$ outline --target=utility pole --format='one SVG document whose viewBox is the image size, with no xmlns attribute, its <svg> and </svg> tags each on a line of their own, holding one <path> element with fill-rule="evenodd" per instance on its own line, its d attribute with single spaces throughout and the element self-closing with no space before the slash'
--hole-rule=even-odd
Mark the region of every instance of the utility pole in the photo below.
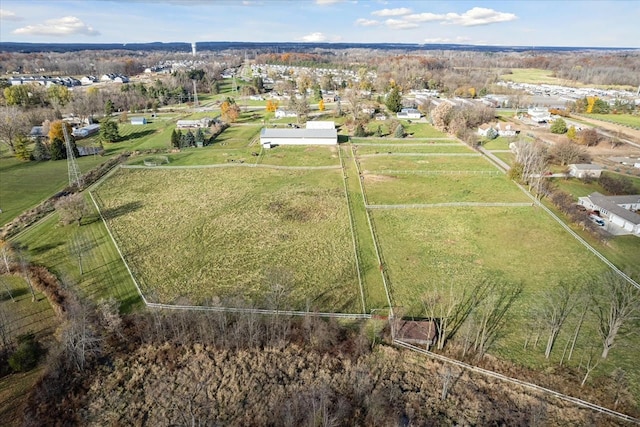
<svg viewBox="0 0 640 427">
<path fill-rule="evenodd" d="M 68 172 L 69 186 L 72 187 L 76 185 L 77 189 L 80 190 L 83 184 L 82 176 L 77 163 L 75 157 L 71 144 L 71 138 L 68 132 L 67 125 L 64 121 L 62 127 L 65 142 L 67 158 Z"/>
</svg>

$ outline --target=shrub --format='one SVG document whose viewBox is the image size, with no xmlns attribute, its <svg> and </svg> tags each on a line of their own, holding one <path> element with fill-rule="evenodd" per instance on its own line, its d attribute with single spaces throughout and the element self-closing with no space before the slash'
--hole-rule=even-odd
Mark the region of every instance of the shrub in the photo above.
<svg viewBox="0 0 640 427">
<path fill-rule="evenodd" d="M 403 124 L 399 124 L 395 129 L 394 134 L 394 138 L 404 138 L 405 134 L 405 131 L 403 126 L 401 125 Z"/>
<path fill-rule="evenodd" d="M 42 349 L 40 345 L 35 339 L 34 334 L 30 333 L 28 334 L 21 335 L 17 338 L 19 344 L 17 350 L 9 357 L 8 361 L 9 365 L 14 372 L 25 372 L 34 368 L 37 364 L 42 352 Z"/>
</svg>

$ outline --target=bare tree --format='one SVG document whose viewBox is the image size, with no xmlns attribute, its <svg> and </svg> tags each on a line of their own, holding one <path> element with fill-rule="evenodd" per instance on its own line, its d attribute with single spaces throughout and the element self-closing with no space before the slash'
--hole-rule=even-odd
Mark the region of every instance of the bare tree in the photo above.
<svg viewBox="0 0 640 427">
<path fill-rule="evenodd" d="M 549 153 L 561 166 L 564 166 L 573 163 L 591 163 L 591 157 L 584 147 L 577 144 L 568 139 L 564 139 L 553 145 Z"/>
<path fill-rule="evenodd" d="M 592 294 L 592 309 L 598 320 L 598 331 L 603 343 L 602 359 L 607 358 L 609 351 L 615 346 L 614 341 L 621 332 L 624 325 L 640 318 L 640 292 L 623 278 L 612 271 L 592 280 L 591 287 L 594 291 Z"/>
<path fill-rule="evenodd" d="M 20 266 L 20 270 L 23 278 L 27 284 L 29 289 L 32 296 L 32 302 L 36 302 L 36 297 L 31 278 L 30 273 L 30 264 L 26 248 L 16 246 L 14 250 Z"/>
<path fill-rule="evenodd" d="M 61 221 L 65 224 L 69 224 L 76 221 L 79 227 L 82 220 L 90 211 L 87 203 L 82 194 L 77 193 L 66 196 L 62 197 L 56 201 L 55 206 L 56 211 L 59 213 Z"/>
<path fill-rule="evenodd" d="M 555 287 L 545 292 L 542 303 L 543 304 L 541 316 L 548 328 L 549 334 L 545 351 L 545 358 L 549 358 L 551 352 L 561 328 L 575 307 L 576 303 L 577 285 L 567 284 L 561 282 Z"/>
<path fill-rule="evenodd" d="M 102 339 L 95 330 L 92 324 L 91 314 L 87 308 L 78 305 L 70 314 L 69 320 L 64 325 L 61 336 L 61 343 L 68 359 L 66 360 L 79 371 L 84 370 L 88 361 L 92 358 L 97 357 L 101 352 Z"/>
<path fill-rule="evenodd" d="M 15 153 L 15 141 L 18 136 L 26 134 L 28 124 L 25 118 L 25 115 L 18 106 L 8 106 L 0 108 L 0 140 L 9 148 L 12 153 Z"/>
<path fill-rule="evenodd" d="M 528 185 L 530 191 L 535 189 L 539 198 L 541 196 L 540 191 L 542 182 L 545 178 L 544 174 L 547 170 L 548 164 L 547 154 L 545 145 L 541 142 L 535 141 L 531 143 L 522 140 L 515 143 L 516 159 L 516 163 L 522 166 L 522 182 Z"/>
<path fill-rule="evenodd" d="M 0 277 L 0 281 L 2 282 L 5 289 L 8 294 L 13 302 L 15 302 L 15 300 L 12 294 L 11 290 L 8 285 L 5 279 L 1 276 Z"/>
<path fill-rule="evenodd" d="M 80 273 L 82 275 L 84 274 L 83 263 L 83 258 L 92 247 L 92 245 L 90 241 L 84 233 L 82 233 L 78 230 L 73 236 L 73 237 L 69 243 L 68 242 L 70 254 L 77 260 Z"/>
</svg>

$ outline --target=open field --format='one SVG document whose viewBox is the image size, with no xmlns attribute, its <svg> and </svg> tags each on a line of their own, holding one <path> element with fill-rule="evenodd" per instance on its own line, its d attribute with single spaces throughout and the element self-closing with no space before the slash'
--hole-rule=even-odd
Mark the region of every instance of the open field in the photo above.
<svg viewBox="0 0 640 427">
<path fill-rule="evenodd" d="M 511 73 L 501 75 L 500 79 L 507 81 L 512 81 L 517 83 L 546 84 L 559 85 L 573 87 L 583 87 L 604 88 L 628 90 L 635 90 L 635 87 L 620 85 L 597 85 L 591 84 L 587 85 L 576 81 L 563 79 L 553 76 L 554 72 L 551 70 L 532 68 L 510 68 Z"/>
<path fill-rule="evenodd" d="M 379 127 L 383 135 L 390 137 L 392 137 L 396 127 L 398 122 L 403 126 L 408 139 L 415 138 L 446 138 L 448 136 L 427 123 L 423 122 L 411 121 L 411 123 L 405 120 L 399 121 L 395 124 L 388 120 L 386 121 L 370 121 L 365 128 L 369 134 L 373 135 Z"/>
<path fill-rule="evenodd" d="M 528 197 L 503 175 L 485 175 L 463 174 L 430 175 L 400 174 L 394 175 L 368 174 L 364 173 L 364 183 L 368 204 L 422 204 L 456 202 L 509 203 L 521 203 L 532 202 Z"/>
<path fill-rule="evenodd" d="M 22 162 L 16 158 L 0 158 L 0 226 L 5 224 L 26 210 L 35 206 L 45 199 L 53 195 L 68 185 L 68 173 L 66 160 L 38 162 Z M 87 156 L 79 158 L 77 162 L 81 172 L 84 173 L 107 160 L 100 156 Z"/>
<path fill-rule="evenodd" d="M 509 144 L 514 139 L 505 137 L 498 137 L 494 139 L 483 143 L 482 145 L 484 149 L 491 150 L 509 150 Z"/>
<path fill-rule="evenodd" d="M 281 146 L 270 149 L 263 150 L 259 160 L 259 164 L 286 166 L 339 166 L 340 164 L 337 152 L 338 148 L 334 146 Z"/>
<path fill-rule="evenodd" d="M 28 248 L 32 262 L 46 266 L 80 295 L 95 301 L 105 298 L 113 297 L 121 303 L 121 311 L 128 312 L 140 307 L 142 303 L 130 277 L 109 236 L 103 222 L 99 220 L 98 214 L 95 212 L 84 220 L 82 226 L 72 225 L 63 226 L 59 224 L 58 216 L 54 214 L 44 221 L 32 227 L 19 237 L 18 242 Z M 80 261 L 70 252 L 74 241 L 83 241 L 85 250 Z M 81 262 L 83 273 L 79 272 Z"/>
<path fill-rule="evenodd" d="M 198 304 L 209 303 L 218 298 L 228 300 L 234 298 L 249 304 L 270 308 L 358 312 L 362 310 L 358 295 L 358 282 L 349 226 L 349 218 L 339 171 L 287 171 L 240 168 L 219 168 L 194 170 L 123 170 L 106 181 L 98 190 L 104 212 L 140 282 L 151 300 L 169 303 L 186 302 Z"/>
<path fill-rule="evenodd" d="M 377 143 L 370 145 L 357 145 L 357 155 L 362 156 L 370 154 L 403 153 L 475 153 L 470 147 L 462 144 L 449 143 L 453 145 L 447 145 L 446 143 L 430 144 L 424 144 L 420 143 L 416 144 L 396 144 L 392 142 L 388 144 L 381 144 Z"/>
<path fill-rule="evenodd" d="M 636 115 L 626 114 L 588 114 L 587 117 L 620 124 L 637 128 L 640 128 L 640 116 Z"/>
<path fill-rule="evenodd" d="M 383 171 L 387 170 L 392 171 L 450 171 L 454 172 L 461 171 L 487 171 L 496 172 L 496 168 L 479 154 L 469 151 L 467 155 L 462 156 L 436 155 L 431 156 L 427 155 L 422 156 L 409 154 L 387 155 L 383 154 L 364 157 L 359 158 L 361 171 Z"/>
</svg>

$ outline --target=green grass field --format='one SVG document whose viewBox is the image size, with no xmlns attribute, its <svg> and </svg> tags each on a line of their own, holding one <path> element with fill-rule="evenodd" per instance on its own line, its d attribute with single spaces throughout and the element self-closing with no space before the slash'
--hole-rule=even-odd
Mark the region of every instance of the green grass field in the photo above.
<svg viewBox="0 0 640 427">
<path fill-rule="evenodd" d="M 287 301 L 277 308 L 354 312 L 361 311 L 355 262 L 340 171 L 282 171 L 242 168 L 219 168 L 192 170 L 121 170 L 97 190 L 103 204 L 103 210 L 116 234 L 122 249 L 150 299 L 168 303 L 185 302 L 197 304 L 210 303 L 215 297 L 228 300 L 236 298 L 256 306 L 273 307 L 274 285 L 284 285 Z"/>
<path fill-rule="evenodd" d="M 504 176 L 500 175 L 422 175 L 409 174 L 395 175 L 374 175 L 364 174 L 364 183 L 368 204 L 422 204 L 460 202 L 495 203 L 526 203 L 532 201 Z"/>
<path fill-rule="evenodd" d="M 281 146 L 270 149 L 263 150 L 258 163 L 268 165 L 291 166 L 339 166 L 340 164 L 337 152 L 338 148 L 334 146 Z"/>
<path fill-rule="evenodd" d="M 505 137 L 499 137 L 492 140 L 483 143 L 482 145 L 485 149 L 490 150 L 509 150 L 509 145 L 512 139 Z"/>
<path fill-rule="evenodd" d="M 4 225 L 26 210 L 35 206 L 42 201 L 58 192 L 68 185 L 68 175 L 67 164 L 66 160 L 38 162 L 23 162 L 14 158 L 2 157 L 0 161 L 0 210 L 0 225 Z M 85 173 L 106 160 L 100 156 L 86 156 L 77 160 L 81 172 Z"/>
<path fill-rule="evenodd" d="M 445 144 L 396 144 L 392 143 L 388 144 L 376 144 L 374 145 L 357 145 L 357 155 L 362 156 L 372 154 L 405 153 L 419 153 L 423 154 L 434 153 L 474 153 L 470 147 L 462 144 L 449 145 Z"/>
<path fill-rule="evenodd" d="M 637 128 L 640 128 L 640 116 L 636 115 L 626 114 L 588 114 L 587 117 L 611 122 Z"/>
<path fill-rule="evenodd" d="M 487 171 L 496 172 L 496 168 L 479 154 L 469 151 L 468 155 L 460 156 L 436 155 L 432 156 L 428 155 L 421 156 L 408 154 L 388 155 L 383 154 L 364 157 L 360 157 L 360 168 L 364 171 L 383 171 L 387 170 L 392 171 L 449 171 L 453 172 L 462 171 Z"/>
</svg>

